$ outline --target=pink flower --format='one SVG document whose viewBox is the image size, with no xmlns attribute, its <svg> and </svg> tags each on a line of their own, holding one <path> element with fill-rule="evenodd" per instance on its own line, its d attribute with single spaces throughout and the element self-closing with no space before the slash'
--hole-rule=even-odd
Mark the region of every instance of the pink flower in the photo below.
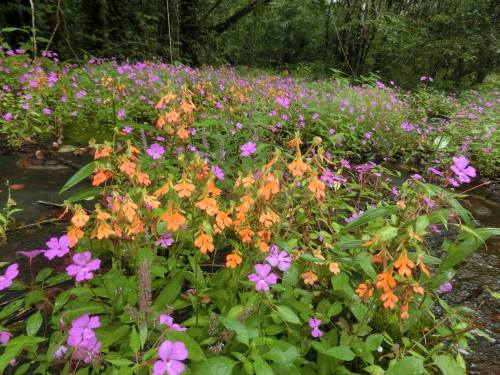
<svg viewBox="0 0 500 375">
<path fill-rule="evenodd" d="M 453 285 L 449 282 L 445 282 L 439 286 L 438 291 L 441 293 L 448 293 L 452 291 L 453 289 Z"/>
<path fill-rule="evenodd" d="M 247 157 L 255 153 L 256 149 L 256 144 L 252 142 L 248 142 L 246 143 L 240 147 L 241 152 L 241 156 L 246 157 Z"/>
<path fill-rule="evenodd" d="M 0 344 L 7 344 L 9 341 L 12 335 L 10 332 L 4 331 L 0 331 Z"/>
<path fill-rule="evenodd" d="M 52 237 L 46 244 L 48 248 L 43 254 L 50 260 L 56 257 L 61 257 L 69 252 L 70 244 L 69 238 L 65 234 L 58 239 L 57 237 Z"/>
<path fill-rule="evenodd" d="M 452 158 L 454 164 L 449 168 L 454 172 L 458 179 L 459 183 L 468 183 L 471 181 L 471 177 L 476 177 L 476 169 L 469 165 L 469 160 L 464 156 L 460 156 Z"/>
<path fill-rule="evenodd" d="M 18 265 L 19 264 L 15 263 L 9 266 L 6 270 L 5 274 L 0 276 L 0 291 L 5 289 L 11 286 L 12 284 L 13 279 L 19 274 Z"/>
<path fill-rule="evenodd" d="M 145 152 L 155 160 L 161 158 L 165 151 L 164 147 L 156 143 L 155 143 L 150 146 L 150 148 Z"/>
<path fill-rule="evenodd" d="M 317 338 L 323 336 L 323 332 L 319 329 L 319 327 L 321 324 L 321 320 L 316 318 L 311 318 L 309 321 L 309 327 L 312 329 L 311 334 L 312 337 Z"/>
<path fill-rule="evenodd" d="M 153 367 L 153 375 L 162 375 L 166 374 L 171 375 L 176 375 L 180 374 L 184 371 L 185 367 L 183 362 L 188 356 L 188 352 L 186 348 L 184 343 L 180 341 L 174 342 L 167 340 L 160 345 L 158 352 L 160 360 L 156 361 Z"/>
<path fill-rule="evenodd" d="M 270 254 L 266 259 L 266 260 L 271 266 L 276 267 L 282 271 L 286 271 L 291 265 L 292 260 L 288 253 L 285 251 L 279 251 L 279 250 L 278 246 L 274 245 L 273 245 L 270 250 Z"/>
<path fill-rule="evenodd" d="M 91 259 L 91 255 L 90 251 L 86 251 L 82 253 L 75 254 L 72 259 L 73 259 L 74 264 L 70 265 L 66 268 L 67 274 L 70 276 L 75 276 L 76 281 L 79 282 L 87 280 L 91 280 L 93 277 L 93 272 L 100 268 L 100 259 Z"/>
<path fill-rule="evenodd" d="M 271 266 L 267 264 L 256 264 L 255 269 L 256 273 L 250 274 L 248 277 L 249 281 L 256 283 L 255 288 L 258 291 L 270 291 L 269 285 L 273 285 L 277 283 L 278 276 L 271 272 Z"/>
<path fill-rule="evenodd" d="M 99 353 L 101 348 L 101 342 L 97 340 L 94 329 L 100 327 L 100 323 L 99 316 L 91 316 L 85 314 L 80 317 L 72 321 L 72 327 L 70 328 L 67 344 L 73 348 L 72 358 L 76 360 L 81 360 L 89 364 Z"/>
<path fill-rule="evenodd" d="M 30 259 L 30 260 L 43 253 L 44 253 L 44 250 L 34 250 L 30 251 L 19 251 L 16 253 L 25 256 Z"/>
<path fill-rule="evenodd" d="M 162 324 L 166 325 L 169 329 L 181 332 L 185 332 L 188 328 L 183 327 L 178 324 L 174 323 L 174 319 L 170 315 L 162 314 L 159 318 L 160 324 Z"/>
</svg>

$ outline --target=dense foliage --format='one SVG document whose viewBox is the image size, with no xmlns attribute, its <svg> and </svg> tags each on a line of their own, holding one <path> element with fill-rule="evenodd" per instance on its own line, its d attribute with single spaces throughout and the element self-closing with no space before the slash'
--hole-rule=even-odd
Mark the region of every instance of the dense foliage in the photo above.
<svg viewBox="0 0 500 375">
<path fill-rule="evenodd" d="M 109 374 L 362 374 L 464 374 L 466 365 L 461 352 L 476 335 L 482 335 L 470 321 L 471 310 L 450 306 L 441 298 L 449 289 L 455 266 L 500 230 L 493 228 L 474 228 L 472 217 L 459 203 L 452 188 L 473 181 L 479 171 L 495 172 L 498 149 L 497 121 L 498 91 L 472 92 L 459 100 L 434 93 L 431 77 L 423 76 L 421 89 L 411 94 L 379 81 L 353 86 L 341 78 L 316 82 L 255 72 L 237 73 L 233 68 L 193 68 L 149 62 L 132 64 L 92 59 L 82 66 L 59 64 L 53 54 L 33 62 L 21 51 L 2 51 L 2 132 L 11 145 L 47 140 L 60 147 L 68 130 L 86 124 L 104 131 L 90 143 L 94 160 L 74 175 L 61 190 L 66 191 L 79 184 L 93 185 L 67 199 L 64 212 L 70 217 L 65 234 L 47 239 L 46 248 L 18 253 L 24 259 L 5 265 L 0 276 L 1 304 L 0 311 L 0 372 L 9 369 L 16 373 Z M 391 158 L 422 160 L 408 178 L 372 161 L 362 160 L 370 155 L 387 164 Z M 53 264 L 37 273 L 20 274 L 21 261 L 31 269 L 33 257 L 44 257 Z M 443 234 L 441 257 L 431 248 L 427 239 Z"/>
<path fill-rule="evenodd" d="M 149 59 L 159 57 L 192 65 L 229 63 L 239 65 L 296 69 L 315 76 L 323 76 L 337 69 L 354 76 L 367 75 L 374 72 L 386 79 L 393 79 L 402 87 L 415 86 L 421 74 L 435 77 L 437 85 L 453 90 L 481 83 L 487 74 L 498 68 L 499 46 L 498 22 L 500 6 L 495 0 L 434 0 L 416 1 L 394 0 L 158 0 L 147 1 L 125 0 L 36 0 L 32 11 L 29 1 L 5 0 L 0 13 L 3 40 L 16 49 L 22 42 L 25 49 L 34 47 L 32 42 L 25 43 L 33 33 L 33 22 L 39 52 L 49 49 L 58 51 L 64 59 L 81 59 L 86 56 L 106 56 L 121 59 Z"/>
</svg>

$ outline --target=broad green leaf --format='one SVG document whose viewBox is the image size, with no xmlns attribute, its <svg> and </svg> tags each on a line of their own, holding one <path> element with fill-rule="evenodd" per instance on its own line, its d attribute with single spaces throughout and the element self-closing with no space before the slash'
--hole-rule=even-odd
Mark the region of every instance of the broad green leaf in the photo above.
<svg viewBox="0 0 500 375">
<path fill-rule="evenodd" d="M 26 348 L 37 345 L 41 342 L 45 341 L 46 339 L 38 337 L 19 336 L 12 339 L 8 342 L 4 351 L 0 357 L 0 375 L 8 367 L 11 360 L 19 356 L 20 353 Z"/>
<path fill-rule="evenodd" d="M 196 375 L 232 375 L 234 366 L 238 363 L 237 362 L 227 357 L 223 356 L 218 356 L 207 359 L 209 360 L 202 363 L 194 369 L 193 374 Z"/>
<path fill-rule="evenodd" d="M 253 366 L 256 375 L 273 375 L 275 374 L 272 368 L 260 357 L 255 357 L 254 360 Z"/>
<path fill-rule="evenodd" d="M 352 361 L 355 357 L 356 356 L 354 352 L 347 346 L 338 346 L 336 347 L 332 347 L 326 350 L 325 354 L 332 357 L 346 361 Z"/>
<path fill-rule="evenodd" d="M 132 326 L 132 331 L 130 335 L 129 344 L 130 347 L 133 353 L 136 354 L 138 353 L 141 347 L 140 338 L 135 326 Z"/>
<path fill-rule="evenodd" d="M 73 203 L 84 200 L 91 200 L 102 193 L 102 189 L 100 188 L 89 188 L 75 194 L 71 196 L 66 199 L 65 200 L 71 203 Z"/>
<path fill-rule="evenodd" d="M 276 306 L 276 308 L 278 312 L 278 314 L 283 320 L 293 324 L 300 324 L 300 320 L 298 317 L 289 307 L 285 306 Z"/>
<path fill-rule="evenodd" d="M 92 161 L 83 167 L 69 179 L 61 189 L 60 192 L 61 193 L 67 190 L 76 185 L 83 180 L 91 175 L 94 171 L 96 163 Z"/>
<path fill-rule="evenodd" d="M 437 355 L 433 357 L 434 363 L 441 371 L 445 375 L 465 375 L 466 373 L 464 369 L 449 355 Z"/>
<path fill-rule="evenodd" d="M 38 311 L 32 315 L 27 319 L 26 323 L 26 327 L 27 335 L 30 336 L 34 336 L 39 330 L 43 322 L 43 318 L 40 312 L 41 311 Z"/>
<path fill-rule="evenodd" d="M 249 345 L 249 335 L 247 327 L 241 322 L 235 319 L 230 318 L 228 317 L 220 316 L 219 319 L 224 326 L 229 329 L 235 332 L 237 340 L 244 344 Z"/>
<path fill-rule="evenodd" d="M 183 281 L 184 283 L 185 272 L 179 271 L 173 275 L 173 276 L 167 283 L 154 302 L 154 306 L 157 311 L 161 311 L 165 309 L 165 306 L 173 303 L 181 292 Z"/>
<path fill-rule="evenodd" d="M 385 375 L 421 375 L 424 371 L 423 361 L 421 358 L 413 357 L 407 357 L 396 361 L 392 361 L 390 366 Z"/>
<path fill-rule="evenodd" d="M 395 206 L 387 206 L 385 207 L 381 207 L 373 209 L 368 209 L 368 210 L 342 229 L 342 233 L 348 231 L 360 226 L 368 223 L 378 218 L 392 214 L 395 210 Z"/>
</svg>

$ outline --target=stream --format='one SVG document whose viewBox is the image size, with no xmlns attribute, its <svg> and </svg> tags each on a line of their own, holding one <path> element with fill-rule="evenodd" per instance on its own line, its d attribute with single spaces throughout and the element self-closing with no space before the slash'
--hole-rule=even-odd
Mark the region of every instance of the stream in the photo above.
<svg viewBox="0 0 500 375">
<path fill-rule="evenodd" d="M 47 240 L 52 236 L 61 235 L 67 224 L 63 222 L 49 223 L 37 226 L 32 223 L 55 218 L 62 214 L 62 208 L 39 202 L 62 203 L 65 197 L 75 193 L 77 189 L 65 194 L 59 195 L 58 191 L 75 172 L 73 168 L 51 161 L 37 160 L 31 157 L 15 155 L 0 155 L 0 210 L 4 207 L 6 196 L 6 181 L 18 188 L 12 191 L 12 197 L 22 211 L 15 215 L 16 227 L 26 227 L 13 231 L 8 231 L 8 243 L 0 246 L 0 261 L 19 261 L 21 275 L 28 275 L 27 261 L 15 252 L 23 250 L 43 249 Z M 490 291 L 500 292 L 500 237 L 487 240 L 487 246 L 483 247 L 466 260 L 458 269 L 456 276 L 452 281 L 454 289 L 445 297 L 450 304 L 467 306 L 477 312 L 474 318 L 475 323 L 483 329 L 494 341 L 490 341 L 482 337 L 470 342 L 471 351 L 464 355 L 469 365 L 469 374 L 491 375 L 499 373 L 500 363 L 500 300 L 496 300 L 490 295 Z M 500 227 L 500 182 L 476 190 L 462 202 L 466 208 L 470 210 L 475 218 L 478 226 L 493 227 Z M 33 269 L 38 270 L 50 264 L 43 257 L 39 256 L 33 260 Z M 82 165 L 86 163 L 85 157 L 79 156 L 77 162 Z M 54 267 L 63 269 L 63 264 Z"/>
</svg>

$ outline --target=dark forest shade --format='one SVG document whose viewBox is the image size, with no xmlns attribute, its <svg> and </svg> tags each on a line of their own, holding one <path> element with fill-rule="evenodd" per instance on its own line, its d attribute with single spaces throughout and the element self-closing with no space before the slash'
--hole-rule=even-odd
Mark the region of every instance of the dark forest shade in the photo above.
<svg viewBox="0 0 500 375">
<path fill-rule="evenodd" d="M 386 79 L 393 79 L 403 86 L 411 86 L 421 74 L 435 77 L 442 87 L 455 88 L 477 84 L 498 67 L 500 44 L 498 22 L 500 3 L 494 0 L 427 0 L 417 1 L 395 0 L 38 0 L 34 2 L 38 42 L 42 50 L 51 39 L 50 49 L 58 51 L 65 59 L 81 59 L 91 55 L 113 57 L 120 59 L 150 59 L 159 57 L 168 61 L 179 61 L 193 65 L 225 63 L 282 69 L 299 69 L 321 77 L 335 69 L 354 76 L 375 73 Z M 1 40 L 14 47 L 24 43 L 29 45 L 31 18 L 30 3 L 26 0 L 4 0 L 0 9 Z M 12 28 L 20 28 L 26 31 L 13 31 Z"/>
</svg>

